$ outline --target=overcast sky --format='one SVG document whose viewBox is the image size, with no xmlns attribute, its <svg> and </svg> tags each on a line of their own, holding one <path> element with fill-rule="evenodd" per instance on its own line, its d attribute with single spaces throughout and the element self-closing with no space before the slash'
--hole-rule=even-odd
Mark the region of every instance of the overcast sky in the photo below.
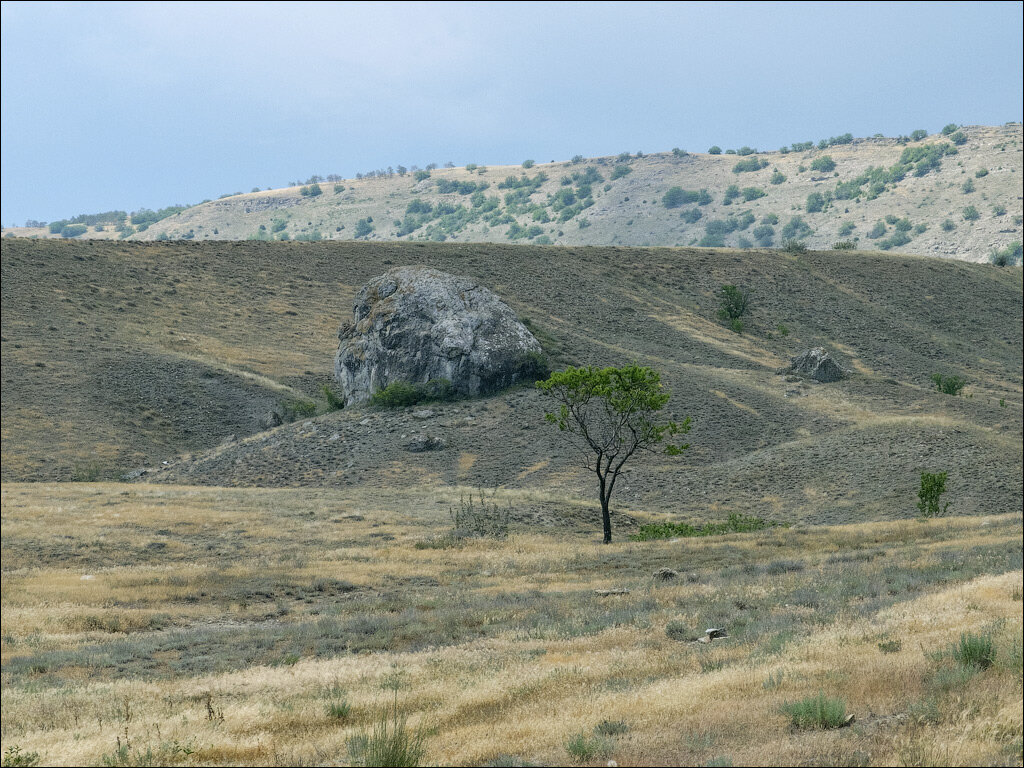
<svg viewBox="0 0 1024 768">
<path fill-rule="evenodd" d="M 389 165 L 440 162 L 499 164 L 681 148 L 703 152 L 712 144 L 776 149 L 784 144 L 846 133 L 900 135 L 922 127 L 934 133 L 947 123 L 996 124 L 1022 120 L 1022 3 L 569 3 L 154 3 L 2 3 L 2 196 L 0 222 L 7 225 L 111 209 L 153 208 L 287 183 L 316 173 L 349 175 Z"/>
</svg>

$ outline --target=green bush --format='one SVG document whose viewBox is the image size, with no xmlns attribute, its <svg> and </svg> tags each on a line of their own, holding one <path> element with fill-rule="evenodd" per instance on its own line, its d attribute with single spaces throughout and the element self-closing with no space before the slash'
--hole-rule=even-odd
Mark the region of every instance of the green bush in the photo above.
<svg viewBox="0 0 1024 768">
<path fill-rule="evenodd" d="M 624 720 L 612 720 L 604 719 L 594 727 L 594 733 L 598 735 L 613 737 L 627 733 L 630 729 L 629 725 Z"/>
<path fill-rule="evenodd" d="M 787 177 L 779 171 L 775 170 L 772 175 L 770 179 L 770 183 L 774 185 L 779 185 L 785 182 Z"/>
<path fill-rule="evenodd" d="M 963 131 L 959 130 L 951 134 L 949 138 L 954 143 L 952 144 L 959 146 L 965 144 L 967 141 L 967 135 Z"/>
<path fill-rule="evenodd" d="M 300 188 L 300 195 L 306 197 L 315 197 L 322 194 L 322 189 L 318 183 L 314 183 Z"/>
<path fill-rule="evenodd" d="M 755 156 L 737 162 L 733 167 L 733 173 L 754 172 L 758 171 L 768 166 L 768 162 Z"/>
<path fill-rule="evenodd" d="M 456 398 L 457 393 L 449 380 L 440 378 L 431 380 L 422 384 L 414 384 L 402 381 L 392 382 L 372 395 L 370 399 L 370 404 L 379 407 L 388 408 L 409 407 L 423 402 L 440 401 L 449 401 Z"/>
<path fill-rule="evenodd" d="M 982 178 L 988 175 L 989 172 L 988 169 L 983 167 L 979 169 L 975 172 L 975 178 Z"/>
<path fill-rule="evenodd" d="M 737 154 L 741 156 L 746 156 L 754 154 L 758 151 L 757 150 L 748 146 L 744 146 L 737 150 Z"/>
<path fill-rule="evenodd" d="M 942 135 L 948 136 L 956 132 L 959 127 L 956 123 L 950 123 L 943 127 L 942 132 L 941 130 Z"/>
<path fill-rule="evenodd" d="M 947 218 L 942 222 L 941 227 L 944 232 L 950 232 L 956 229 L 956 224 L 951 219 Z"/>
<path fill-rule="evenodd" d="M 988 635 L 976 635 L 969 633 L 962 633 L 958 643 L 951 645 L 950 654 L 962 667 L 971 667 L 979 669 L 987 669 L 994 664 L 996 656 L 996 649 L 992 637 Z"/>
<path fill-rule="evenodd" d="M 591 736 L 581 733 L 572 737 L 566 744 L 566 749 L 574 761 L 582 763 L 591 762 L 597 759 L 606 759 L 612 754 L 614 747 L 614 739 L 598 735 Z"/>
<path fill-rule="evenodd" d="M 720 146 L 714 145 L 708 149 L 708 154 L 715 155 L 719 155 L 723 152 Z"/>
<path fill-rule="evenodd" d="M 1007 246 L 1003 249 L 993 251 L 990 255 L 989 259 L 992 264 L 1000 267 L 1013 266 L 1024 258 L 1024 246 L 1020 241 L 1016 241 Z"/>
<path fill-rule="evenodd" d="M 928 134 L 926 130 L 922 129 L 917 129 L 912 131 L 909 137 L 911 141 L 919 141 L 927 137 Z"/>
<path fill-rule="evenodd" d="M 390 766 L 402 768 L 412 768 L 419 766 L 425 755 L 426 732 L 422 724 L 414 731 L 409 728 L 406 716 L 398 714 L 397 699 L 391 711 L 385 709 L 379 721 L 375 725 L 371 734 L 361 732 L 349 738 L 348 743 L 349 754 L 355 764 L 366 766 Z"/>
<path fill-rule="evenodd" d="M 823 155 L 816 158 L 812 161 L 810 166 L 811 170 L 822 172 L 831 172 L 835 169 L 836 164 L 832 157 L 828 155 Z"/>
<path fill-rule="evenodd" d="M 752 235 L 761 247 L 771 247 L 775 233 L 774 227 L 769 224 L 762 224 L 752 229 Z"/>
<path fill-rule="evenodd" d="M 945 491 L 945 485 L 947 477 L 947 472 L 932 473 L 922 472 L 920 478 L 919 501 L 917 505 L 921 517 L 926 518 L 936 517 L 945 513 L 949 505 L 948 501 L 944 507 L 940 507 L 941 496 Z"/>
<path fill-rule="evenodd" d="M 329 409 L 332 410 L 340 410 L 344 408 L 346 404 L 345 398 L 336 394 L 329 385 L 323 385 L 322 390 Z"/>
<path fill-rule="evenodd" d="M 900 247 L 909 243 L 912 238 L 905 232 L 901 231 L 897 231 L 887 238 L 879 242 L 879 247 L 883 250 L 889 250 Z"/>
<path fill-rule="evenodd" d="M 824 693 L 820 692 L 817 696 L 807 698 L 793 702 L 785 702 L 781 708 L 782 713 L 789 716 L 794 727 L 801 729 L 829 729 L 842 727 L 846 722 L 846 704 L 842 699 L 825 697 Z"/>
<path fill-rule="evenodd" d="M 1002 216 L 1006 214 L 1007 210 L 1005 206 L 1001 204 L 997 204 L 992 206 L 993 215 L 997 217 Z M 98 226 L 97 230 L 98 232 L 100 228 Z"/>
<path fill-rule="evenodd" d="M 688 156 L 689 153 L 685 150 L 678 148 L 673 148 L 672 151 L 673 156 L 679 158 Z"/>
<path fill-rule="evenodd" d="M 885 222 L 879 219 L 867 234 L 867 237 L 871 239 L 877 239 L 885 235 L 887 230 Z"/>
<path fill-rule="evenodd" d="M 727 205 L 731 204 L 732 201 L 741 195 L 740 189 L 737 184 L 731 184 L 726 189 L 723 196 L 723 203 Z"/>
<path fill-rule="evenodd" d="M 808 194 L 805 205 L 805 210 L 809 213 L 821 212 L 827 204 L 827 200 L 822 193 L 815 192 Z"/>
<path fill-rule="evenodd" d="M 750 516 L 737 513 L 731 513 L 726 521 L 717 523 L 708 522 L 698 527 L 687 523 L 673 523 L 667 522 L 641 525 L 638 532 L 629 537 L 634 541 L 644 541 L 675 538 L 682 538 L 712 536 L 734 533 L 743 533 L 757 531 L 777 526 L 779 524 L 754 516 Z"/>
<path fill-rule="evenodd" d="M 796 239 L 788 239 L 783 244 L 782 248 L 786 253 L 795 254 L 805 253 L 808 249 L 805 243 Z"/>
<path fill-rule="evenodd" d="M 69 238 L 67 239 L 78 237 L 88 231 L 88 226 L 81 224 L 69 224 L 64 226 L 59 230 L 62 238 Z"/>
<path fill-rule="evenodd" d="M 758 199 L 767 195 L 767 194 L 763 189 L 756 187 L 746 187 L 742 189 L 742 194 L 744 201 L 749 202 Z"/>
<path fill-rule="evenodd" d="M 531 168 L 535 165 L 535 161 L 531 159 L 527 159 L 522 162 L 522 168 L 527 169 Z"/>
<path fill-rule="evenodd" d="M 964 208 L 962 214 L 963 219 L 967 221 L 975 221 L 980 218 L 980 214 L 976 208 L 976 207 L 972 205 Z"/>
<path fill-rule="evenodd" d="M 930 377 L 939 392 L 951 395 L 959 395 L 965 386 L 967 381 L 958 376 L 945 376 L 942 374 L 936 373 Z"/>
<path fill-rule="evenodd" d="M 698 208 L 691 208 L 681 212 L 680 217 L 685 223 L 690 224 L 695 223 L 701 219 L 703 214 Z"/>
<path fill-rule="evenodd" d="M 370 218 L 362 218 L 357 221 L 354 232 L 354 237 L 358 239 L 366 237 L 375 230 Z"/>
<path fill-rule="evenodd" d="M 31 752 L 23 751 L 19 745 L 11 745 L 4 753 L 2 760 L 2 764 L 4 768 L 11 767 L 25 768 L 38 765 L 41 759 L 38 752 Z"/>
<path fill-rule="evenodd" d="M 685 190 L 678 186 L 673 186 L 663 195 L 662 202 L 667 209 L 671 209 L 679 207 L 684 204 Z"/>
<path fill-rule="evenodd" d="M 330 702 L 326 708 L 328 717 L 334 720 L 344 722 L 350 717 L 352 708 L 348 701 L 344 700 Z"/>
<path fill-rule="evenodd" d="M 848 240 L 844 240 L 842 241 L 836 241 L 832 246 L 833 250 L 855 250 L 855 242 Z"/>
<path fill-rule="evenodd" d="M 969 178 L 962 184 L 961 189 L 964 194 L 969 194 L 974 192 L 976 188 L 973 180 Z"/>
<path fill-rule="evenodd" d="M 422 181 L 430 177 L 431 175 L 430 171 L 424 170 L 416 170 L 413 175 L 416 182 Z"/>
<path fill-rule="evenodd" d="M 838 233 L 840 237 L 845 237 L 851 234 L 856 228 L 856 224 L 852 222 L 848 221 L 842 224 L 838 229 Z"/>
<path fill-rule="evenodd" d="M 615 166 L 610 176 L 611 181 L 616 180 L 625 176 L 632 172 L 632 170 L 629 166 L 620 164 Z"/>
<path fill-rule="evenodd" d="M 784 226 L 780 234 L 784 240 L 793 240 L 808 237 L 813 234 L 813 231 L 800 216 L 794 216 Z"/>
</svg>

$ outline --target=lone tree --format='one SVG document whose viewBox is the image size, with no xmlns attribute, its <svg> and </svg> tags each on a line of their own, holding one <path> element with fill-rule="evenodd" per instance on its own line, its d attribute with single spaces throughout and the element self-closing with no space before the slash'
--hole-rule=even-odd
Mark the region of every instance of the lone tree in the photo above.
<svg viewBox="0 0 1024 768">
<path fill-rule="evenodd" d="M 671 396 L 663 390 L 658 372 L 650 368 L 631 365 L 620 368 L 570 367 L 563 371 L 553 373 L 547 380 L 537 382 L 537 387 L 555 402 L 555 410 L 545 413 L 545 419 L 571 438 L 581 452 L 584 466 L 598 476 L 605 544 L 610 543 L 612 536 L 609 503 L 618 477 L 625 463 L 637 453 L 653 451 L 669 437 L 685 434 L 690 430 L 691 422 L 689 416 L 680 423 L 658 420 L 658 415 Z M 664 452 L 673 456 L 680 455 L 690 444 L 665 443 Z"/>
</svg>

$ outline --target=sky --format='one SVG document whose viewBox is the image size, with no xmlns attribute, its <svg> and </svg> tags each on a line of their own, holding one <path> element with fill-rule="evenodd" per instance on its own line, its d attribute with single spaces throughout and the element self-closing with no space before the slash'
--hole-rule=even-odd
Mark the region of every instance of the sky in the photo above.
<svg viewBox="0 0 1024 768">
<path fill-rule="evenodd" d="M 280 186 L 315 174 L 348 176 L 387 166 L 440 163 L 495 165 L 645 151 L 750 146 L 765 149 L 842 134 L 899 136 L 921 127 L 934 134 L 947 123 L 997 125 L 1022 119 L 1022 3 L 830 3 L 296 3 L 72 3 L 2 2 L 0 69 L 0 223 L 10 226 L 32 219 L 48 221 L 99 211 L 195 203 L 221 194 Z"/>
</svg>

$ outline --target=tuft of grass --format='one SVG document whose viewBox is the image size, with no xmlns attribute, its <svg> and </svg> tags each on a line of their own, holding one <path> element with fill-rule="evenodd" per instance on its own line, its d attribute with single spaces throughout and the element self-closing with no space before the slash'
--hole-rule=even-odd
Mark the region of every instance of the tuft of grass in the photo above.
<svg viewBox="0 0 1024 768">
<path fill-rule="evenodd" d="M 414 768 L 420 765 L 426 753 L 425 745 L 426 733 L 422 725 L 413 731 L 408 725 L 406 716 L 399 714 L 396 689 L 396 698 L 391 708 L 385 708 L 370 734 L 363 732 L 350 737 L 347 743 L 349 755 L 354 763 L 365 766 L 382 766 L 400 768 Z"/>
<path fill-rule="evenodd" d="M 886 654 L 897 653 L 902 649 L 902 642 L 898 639 L 894 639 L 890 640 L 886 640 L 878 643 L 878 647 L 881 652 Z"/>
<path fill-rule="evenodd" d="M 826 697 L 822 691 L 815 696 L 806 698 L 793 702 L 786 702 L 781 706 L 781 711 L 790 717 L 793 726 L 800 729 L 829 729 L 838 728 L 844 725 L 846 720 L 846 704 L 842 699 Z"/>
<path fill-rule="evenodd" d="M 327 705 L 327 715 L 332 719 L 344 722 L 350 718 L 352 707 L 346 699 L 332 702 Z"/>
<path fill-rule="evenodd" d="M 726 521 L 719 523 L 709 522 L 700 527 L 696 527 L 687 523 L 660 523 L 648 524 L 640 526 L 639 532 L 630 536 L 631 541 L 644 541 L 662 539 L 720 535 L 721 534 L 751 532 L 777 526 L 777 523 L 753 516 L 736 513 L 731 513 Z"/>
<path fill-rule="evenodd" d="M 604 719 L 594 727 L 594 733 L 599 736 L 613 737 L 627 733 L 630 729 L 628 724 L 622 720 L 612 720 Z"/>
<path fill-rule="evenodd" d="M 950 651 L 952 657 L 963 667 L 982 669 L 986 669 L 995 663 L 996 651 L 994 641 L 990 635 L 978 635 L 968 632 L 962 634 L 958 643 L 953 644 Z"/>
<path fill-rule="evenodd" d="M 566 744 L 566 749 L 575 762 L 583 763 L 592 761 L 596 759 L 606 759 L 612 754 L 614 747 L 614 739 L 599 735 L 590 736 L 580 733 L 572 737 Z"/>
</svg>

